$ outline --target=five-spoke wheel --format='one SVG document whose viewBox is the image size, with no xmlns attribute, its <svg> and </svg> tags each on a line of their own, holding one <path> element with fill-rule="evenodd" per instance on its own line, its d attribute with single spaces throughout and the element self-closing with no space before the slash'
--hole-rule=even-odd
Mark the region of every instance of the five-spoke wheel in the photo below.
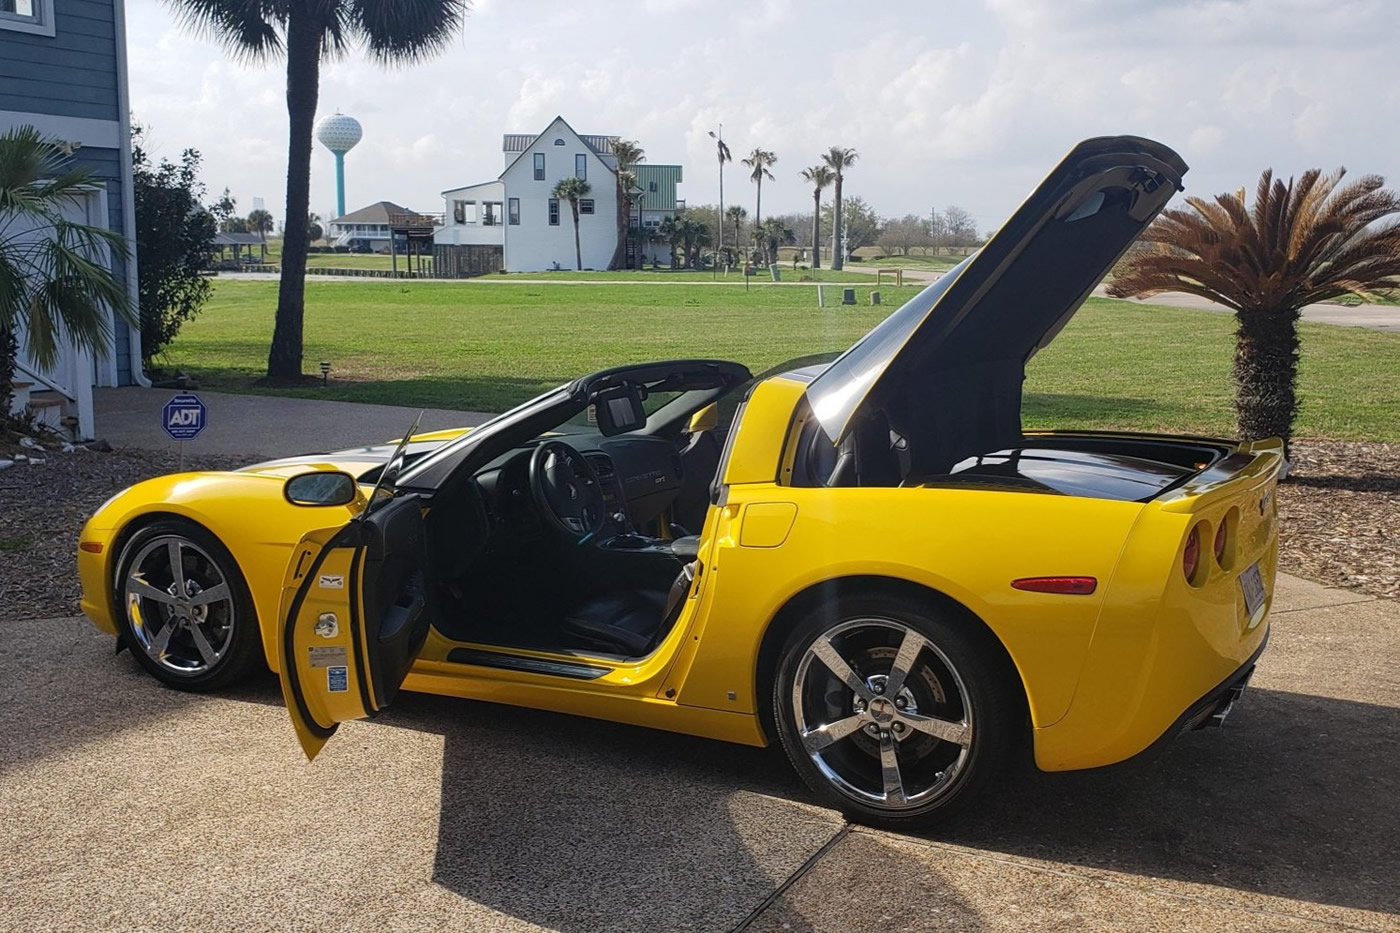
<svg viewBox="0 0 1400 933">
<path fill-rule="evenodd" d="M 164 683 L 186 689 L 206 690 L 226 684 L 248 672 L 255 662 L 258 645 L 257 623 L 244 581 L 226 548 L 201 528 L 189 523 L 171 520 L 147 525 L 132 536 L 122 551 L 114 581 L 127 645 L 140 663 Z"/>
<path fill-rule="evenodd" d="M 982 644 L 961 625 L 917 604 L 885 597 L 838 600 L 835 612 L 820 612 L 793 631 L 780 659 L 774 698 L 778 730 L 793 764 L 814 789 L 835 806 L 863 820 L 901 826 L 920 825 L 946 813 L 994 771 L 1010 739 L 1004 693 Z"/>
</svg>

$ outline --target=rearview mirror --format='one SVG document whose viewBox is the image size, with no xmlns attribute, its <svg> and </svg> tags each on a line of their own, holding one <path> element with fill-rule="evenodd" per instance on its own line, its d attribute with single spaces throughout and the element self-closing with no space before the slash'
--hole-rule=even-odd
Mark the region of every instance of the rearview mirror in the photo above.
<svg viewBox="0 0 1400 933">
<path fill-rule="evenodd" d="M 634 384 L 627 383 L 600 394 L 595 401 L 595 413 L 600 432 L 605 436 L 613 436 L 631 431 L 644 426 L 647 420 L 640 393 Z"/>
<path fill-rule="evenodd" d="M 291 478 L 284 484 L 284 495 L 290 503 L 300 506 L 339 506 L 351 504 L 358 494 L 357 482 L 350 474 L 339 471 L 321 471 L 301 474 Z"/>
</svg>

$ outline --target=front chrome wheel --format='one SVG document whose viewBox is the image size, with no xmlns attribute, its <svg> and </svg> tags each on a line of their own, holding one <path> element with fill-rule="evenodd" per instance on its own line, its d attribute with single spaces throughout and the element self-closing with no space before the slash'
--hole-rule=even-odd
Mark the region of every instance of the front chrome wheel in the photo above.
<svg viewBox="0 0 1400 933">
<path fill-rule="evenodd" d="M 974 716 L 964 678 L 943 651 L 915 628 L 894 619 L 871 617 L 845 621 L 812 639 L 797 664 L 792 683 L 791 707 L 800 745 L 818 772 L 840 793 L 859 803 L 893 811 L 920 808 L 956 785 L 967 764 L 975 729 Z"/>
<path fill-rule="evenodd" d="M 128 630 L 134 643 L 131 649 L 142 652 L 158 671 L 179 678 L 196 678 L 216 670 L 233 649 L 241 620 L 229 575 L 207 550 L 189 538 L 178 534 L 161 534 L 143 541 L 128 562 L 121 584 Z"/>
</svg>

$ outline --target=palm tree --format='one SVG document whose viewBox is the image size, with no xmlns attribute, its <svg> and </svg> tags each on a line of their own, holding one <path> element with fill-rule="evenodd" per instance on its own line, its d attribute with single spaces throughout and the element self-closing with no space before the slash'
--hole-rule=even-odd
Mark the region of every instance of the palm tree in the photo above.
<svg viewBox="0 0 1400 933">
<path fill-rule="evenodd" d="M 259 234 L 261 241 L 266 242 L 266 235 L 274 229 L 273 217 L 270 212 L 263 209 L 255 209 L 249 213 L 245 221 L 246 229 L 250 232 Z"/>
<path fill-rule="evenodd" d="M 840 271 L 843 267 L 845 257 L 842 247 L 842 192 L 845 169 L 851 167 L 859 157 L 857 151 L 851 148 L 832 146 L 822 157 L 823 163 L 832 171 L 834 184 L 832 238 L 833 243 L 831 269 Z"/>
<path fill-rule="evenodd" d="M 792 229 L 788 227 L 778 218 L 771 217 L 761 226 L 761 235 L 767 246 L 767 251 L 772 263 L 778 262 L 778 249 L 780 245 L 787 245 L 793 242 L 794 236 Z"/>
<path fill-rule="evenodd" d="M 812 255 L 811 266 L 814 270 L 820 268 L 820 255 L 819 250 L 820 232 L 821 196 L 823 189 L 831 185 L 835 179 L 835 175 L 830 166 L 824 162 L 801 171 L 800 176 L 813 186 L 814 208 L 812 226 Z"/>
<path fill-rule="evenodd" d="M 286 95 L 290 125 L 284 239 L 276 321 L 268 361 L 268 378 L 299 381 L 302 375 L 304 299 L 312 133 L 319 92 L 320 62 L 340 58 L 354 45 L 364 44 L 372 60 L 387 67 L 419 62 L 442 50 L 458 31 L 467 8 L 466 0 L 199 0 L 166 0 L 193 31 L 221 41 L 235 58 L 256 62 L 286 58 Z"/>
<path fill-rule="evenodd" d="M 732 225 L 734 234 L 733 238 L 734 244 L 740 242 L 740 231 L 742 223 L 747 217 L 747 209 L 739 205 L 732 205 L 725 211 L 725 215 Z M 723 221 L 720 222 L 721 230 L 723 227 Z"/>
<path fill-rule="evenodd" d="M 584 180 L 575 176 L 570 176 L 559 181 L 552 190 L 552 197 L 559 200 L 568 200 L 571 209 L 575 236 L 577 270 L 582 271 L 581 248 L 579 229 L 579 200 L 585 198 L 591 193 L 591 185 Z"/>
<path fill-rule="evenodd" d="M 711 232 L 709 226 L 701 221 L 687 217 L 682 216 L 677 225 L 678 232 L 683 242 L 683 248 L 685 259 L 685 264 L 692 269 L 698 269 L 701 265 L 700 258 L 702 249 L 711 243 Z"/>
<path fill-rule="evenodd" d="M 756 185 L 756 204 L 754 226 L 757 231 L 761 226 L 761 192 L 762 182 L 765 177 L 769 180 L 775 180 L 773 175 L 767 168 L 776 163 L 777 157 L 773 152 L 759 148 L 755 148 L 748 157 L 742 160 L 743 164 L 751 168 L 750 178 Z"/>
<path fill-rule="evenodd" d="M 129 253 L 124 239 L 115 231 L 70 221 L 63 214 L 103 181 L 94 179 L 91 169 L 71 167 L 68 151 L 30 126 L 19 126 L 0 135 L 0 424 L 9 417 L 18 352 L 18 334 L 22 329 L 27 335 L 27 351 L 41 368 L 54 366 L 62 341 L 98 353 L 107 349 L 110 339 L 106 313 L 109 308 L 124 322 L 135 324 L 136 314 L 127 289 L 107 265 L 109 255 L 124 257 Z"/>
<path fill-rule="evenodd" d="M 674 270 L 677 266 L 676 257 L 676 250 L 682 239 L 681 225 L 673 214 L 664 218 L 657 231 L 661 239 L 668 243 L 670 253 L 669 258 L 669 267 Z"/>
<path fill-rule="evenodd" d="M 1298 408 L 1296 384 L 1300 345 L 1297 324 L 1304 306 L 1348 294 L 1370 300 L 1376 289 L 1400 286 L 1400 223 L 1376 223 L 1400 213 L 1400 194 L 1384 188 L 1384 178 L 1369 174 L 1343 186 L 1344 168 L 1326 176 L 1315 168 L 1286 183 L 1265 170 L 1258 183 L 1252 210 L 1246 203 L 1245 189 L 1207 199 L 1188 197 L 1186 207 L 1163 212 L 1123 262 L 1108 291 L 1116 297 L 1145 296 L 1171 290 L 1193 294 L 1233 309 L 1237 323 L 1234 371 L 1238 432 L 1245 440 L 1278 436 L 1288 443 Z"/>
<path fill-rule="evenodd" d="M 635 166 L 646 159 L 645 152 L 637 141 L 615 137 L 612 141 L 612 151 L 617 160 L 617 244 L 614 255 L 609 265 L 610 269 L 619 269 L 625 265 L 626 244 L 630 228 L 631 188 L 636 182 Z"/>
<path fill-rule="evenodd" d="M 719 211 L 721 219 L 719 223 L 719 237 L 718 248 L 719 252 L 724 252 L 723 235 L 723 218 L 725 211 L 724 203 L 723 174 L 725 162 L 732 162 L 732 156 L 729 148 L 722 139 L 722 122 L 718 128 L 720 132 L 709 131 L 709 135 L 716 140 L 716 151 L 718 164 L 719 186 Z"/>
<path fill-rule="evenodd" d="M 313 213 L 309 213 L 308 217 L 307 238 L 309 244 L 323 237 L 325 231 L 322 226 L 320 215 Z"/>
</svg>

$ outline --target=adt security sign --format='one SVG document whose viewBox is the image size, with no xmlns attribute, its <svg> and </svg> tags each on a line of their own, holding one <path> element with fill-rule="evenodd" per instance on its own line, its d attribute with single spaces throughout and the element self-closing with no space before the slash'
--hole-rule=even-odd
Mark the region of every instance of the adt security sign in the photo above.
<svg viewBox="0 0 1400 933">
<path fill-rule="evenodd" d="M 196 395 L 189 393 L 173 396 L 164 406 L 162 416 L 162 427 L 172 440 L 183 441 L 193 439 L 205 428 L 207 421 L 207 407 Z"/>
</svg>

